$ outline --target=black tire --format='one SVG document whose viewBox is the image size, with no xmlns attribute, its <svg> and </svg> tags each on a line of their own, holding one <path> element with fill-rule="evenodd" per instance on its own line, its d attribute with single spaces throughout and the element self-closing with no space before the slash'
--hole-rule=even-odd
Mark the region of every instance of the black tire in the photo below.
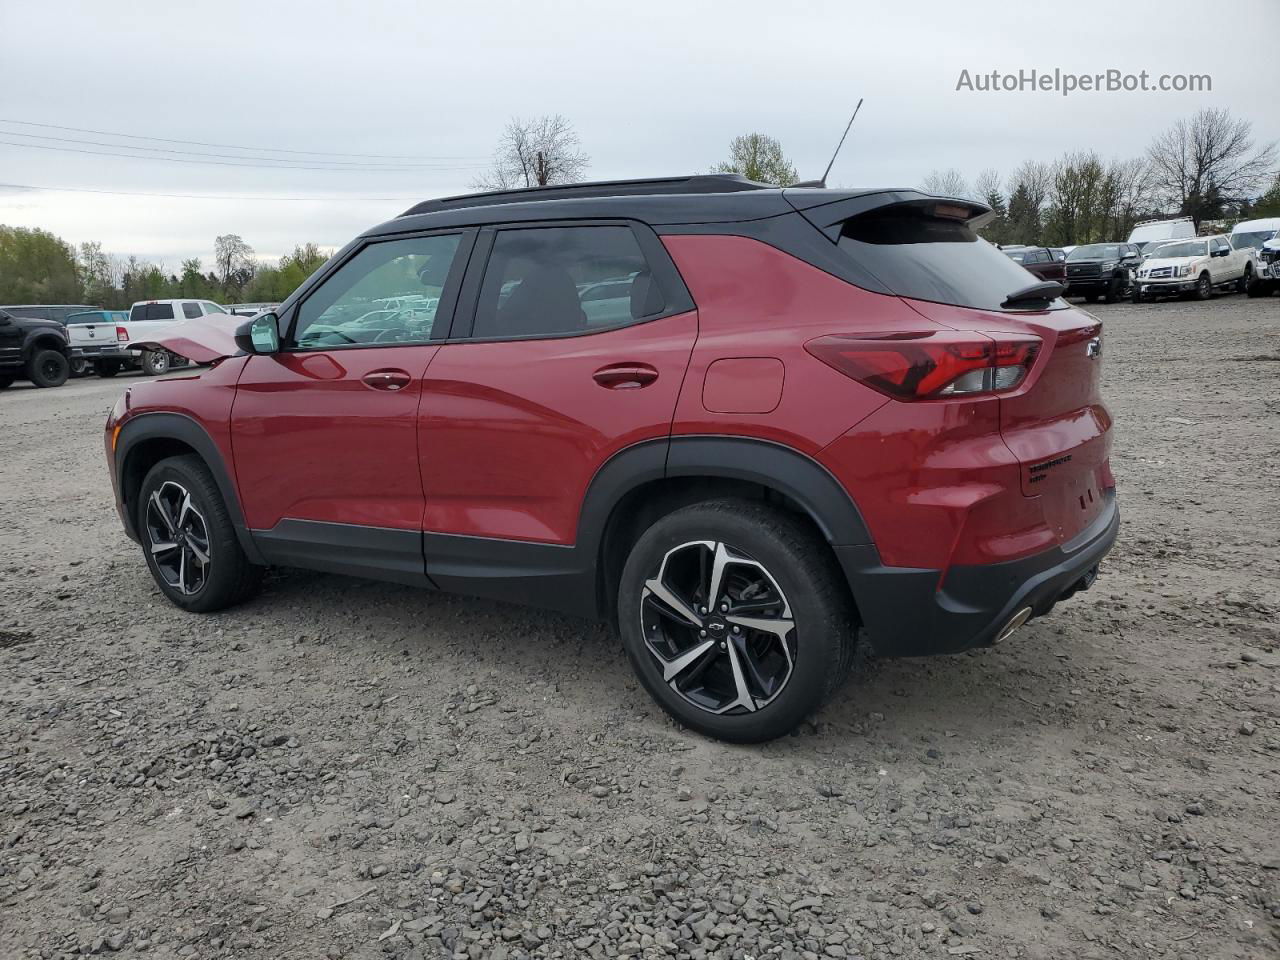
<svg viewBox="0 0 1280 960">
<path fill-rule="evenodd" d="M 720 740 L 742 743 L 762 742 L 784 735 L 811 714 L 845 681 L 854 660 L 857 627 L 848 590 L 827 544 L 811 528 L 789 513 L 749 500 L 717 500 L 684 507 L 660 519 L 639 538 L 625 564 L 618 593 L 619 628 L 624 648 L 642 684 L 665 711 L 685 726 Z M 705 551 L 713 558 L 723 546 L 729 557 L 720 597 L 732 604 L 722 615 L 713 601 L 710 612 L 700 614 L 702 631 L 651 592 L 649 584 L 665 585 L 677 566 L 695 580 L 714 569 L 715 564 L 683 559 L 686 551 Z M 700 697 L 720 707 L 713 691 L 719 677 L 722 687 L 733 683 L 738 704 L 744 696 L 755 708 L 734 707 L 720 716 L 690 699 Z M 770 615 L 781 618 L 783 633 L 733 625 L 735 609 L 759 609 L 761 597 L 772 607 L 752 622 L 764 624 Z M 688 677 L 686 692 L 678 692 L 662 675 L 685 655 L 705 646 L 705 652 L 672 678 Z M 785 671 L 770 694 L 762 685 L 749 686 L 763 677 L 756 651 L 767 648 L 770 667 Z M 651 636 L 671 653 L 661 661 L 646 640 L 646 622 Z M 734 598 L 735 581 L 755 583 Z M 709 583 L 690 595 L 705 598 Z M 792 655 L 781 661 L 783 643 Z M 768 695 L 756 698 L 757 689 Z"/>
<path fill-rule="evenodd" d="M 1212 295 L 1212 282 L 1209 274 L 1205 272 L 1198 277 L 1196 287 L 1194 293 L 1195 299 L 1203 301 L 1211 299 Z"/>
<path fill-rule="evenodd" d="M 6 389 L 12 385 L 15 381 L 17 377 L 6 374 L 4 375 L 0 375 L 0 390 Z"/>
<path fill-rule="evenodd" d="M 38 387 L 58 387 L 65 383 L 70 373 L 70 364 L 66 356 L 58 350 L 48 349 L 37 349 L 28 361 L 26 373 L 29 380 Z"/>
<path fill-rule="evenodd" d="M 1246 294 L 1252 282 L 1252 264 L 1247 264 L 1243 274 L 1237 281 L 1235 287 L 1235 291 L 1240 294 Z"/>
<path fill-rule="evenodd" d="M 1273 281 L 1259 280 L 1254 279 L 1249 285 L 1247 289 L 1247 295 L 1251 298 L 1259 298 L 1269 296 L 1273 287 Z"/>
<path fill-rule="evenodd" d="M 1109 281 L 1104 298 L 1105 303 L 1111 304 L 1116 302 L 1122 298 L 1124 283 L 1123 279 L 1119 277 L 1114 277 Z"/>
<path fill-rule="evenodd" d="M 145 350 L 142 355 L 141 366 L 144 373 L 149 376 L 157 376 L 168 372 L 171 367 L 171 358 L 167 351 L 161 350 Z"/>
<path fill-rule="evenodd" d="M 1139 304 L 1143 302 L 1143 296 L 1141 288 L 1137 282 L 1131 283 L 1130 296 L 1131 302 L 1135 304 Z"/>
<path fill-rule="evenodd" d="M 81 357 L 75 358 L 69 361 L 70 368 L 69 375 L 74 378 L 80 378 L 87 374 L 89 367 L 89 361 Z"/>
<path fill-rule="evenodd" d="M 1098 302 L 1099 298 L 1099 294 L 1095 293 L 1089 293 L 1085 295 L 1085 300 L 1089 303 L 1094 303 Z"/>
<path fill-rule="evenodd" d="M 104 359 L 95 362 L 95 370 L 98 376 L 104 378 L 110 378 L 116 376 L 120 371 L 122 367 L 122 361 L 114 359 Z"/>
<path fill-rule="evenodd" d="M 264 569 L 249 562 L 241 547 L 215 480 L 199 456 L 185 455 L 161 460 L 148 472 L 141 485 L 136 506 L 135 524 L 143 545 L 144 559 L 162 593 L 175 605 L 190 612 L 206 613 L 220 610 L 243 602 L 259 590 Z M 154 494 L 165 505 L 180 503 L 183 495 L 189 495 L 191 507 L 185 514 L 187 528 L 180 527 L 175 535 L 172 521 L 184 519 L 180 508 L 150 512 Z M 168 542 L 180 543 L 173 551 L 156 551 L 154 546 Z M 201 564 L 197 558 L 201 552 L 208 563 Z M 188 588 L 182 589 L 174 578 Z"/>
</svg>

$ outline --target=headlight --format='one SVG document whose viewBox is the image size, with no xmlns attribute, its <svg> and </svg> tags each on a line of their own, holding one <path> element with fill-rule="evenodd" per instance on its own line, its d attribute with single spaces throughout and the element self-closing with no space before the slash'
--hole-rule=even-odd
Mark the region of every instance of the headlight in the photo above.
<svg viewBox="0 0 1280 960">
<path fill-rule="evenodd" d="M 1102 272 L 1112 271 L 1117 265 L 1117 261 L 1106 261 L 1101 264 L 1100 268 Z"/>
<path fill-rule="evenodd" d="M 1185 264 L 1178 267 L 1178 276 L 1187 276 L 1190 272 L 1191 268 L 1189 264 Z"/>
</svg>

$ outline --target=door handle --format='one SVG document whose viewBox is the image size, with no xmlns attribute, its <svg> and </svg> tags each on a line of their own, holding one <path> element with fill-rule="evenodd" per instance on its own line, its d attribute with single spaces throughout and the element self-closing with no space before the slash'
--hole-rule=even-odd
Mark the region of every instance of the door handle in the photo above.
<svg viewBox="0 0 1280 960">
<path fill-rule="evenodd" d="M 658 377 L 658 370 L 646 364 L 630 363 L 619 363 L 603 367 L 593 372 L 593 378 L 599 385 L 611 389 L 626 389 L 641 388 L 655 381 Z"/>
<path fill-rule="evenodd" d="M 372 371 L 362 378 L 362 382 L 370 388 L 392 392 L 400 390 L 407 386 L 411 381 L 411 375 L 406 371 L 394 369 Z"/>
</svg>

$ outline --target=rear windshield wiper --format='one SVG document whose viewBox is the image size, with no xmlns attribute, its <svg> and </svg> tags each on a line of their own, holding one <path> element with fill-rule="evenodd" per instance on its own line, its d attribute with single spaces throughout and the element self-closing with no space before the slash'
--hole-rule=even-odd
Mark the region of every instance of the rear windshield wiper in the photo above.
<svg viewBox="0 0 1280 960">
<path fill-rule="evenodd" d="M 1008 308 L 1035 303 L 1047 303 L 1061 296 L 1066 290 L 1064 285 L 1055 281 L 1043 281 L 1035 283 L 1011 293 L 1002 303 L 1002 307 Z"/>
</svg>

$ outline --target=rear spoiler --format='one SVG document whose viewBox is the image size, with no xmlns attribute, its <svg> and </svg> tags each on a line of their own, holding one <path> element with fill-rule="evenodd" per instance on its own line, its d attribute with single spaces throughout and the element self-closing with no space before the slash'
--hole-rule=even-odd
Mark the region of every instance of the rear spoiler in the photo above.
<svg viewBox="0 0 1280 960">
<path fill-rule="evenodd" d="M 972 229 L 978 229 L 990 222 L 996 214 L 988 205 L 972 200 L 931 195 L 912 189 L 897 189 L 862 195 L 834 201 L 822 198 L 822 191 L 785 189 L 783 195 L 793 207 L 833 242 L 838 241 L 845 222 L 851 218 L 876 210 L 900 207 L 917 208 L 924 215 L 963 221 Z"/>
</svg>

